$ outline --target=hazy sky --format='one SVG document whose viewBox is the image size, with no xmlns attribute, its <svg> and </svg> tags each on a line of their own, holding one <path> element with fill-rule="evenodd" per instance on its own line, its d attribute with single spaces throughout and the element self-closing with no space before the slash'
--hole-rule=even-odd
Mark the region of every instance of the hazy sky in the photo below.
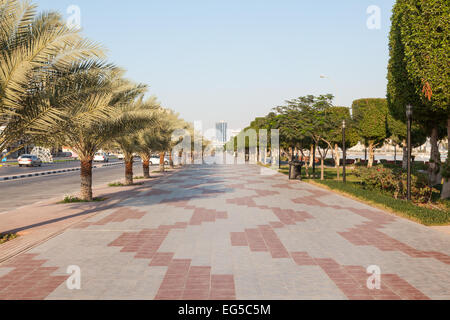
<svg viewBox="0 0 450 320">
<path fill-rule="evenodd" d="M 81 25 L 86 36 L 103 44 L 108 48 L 110 60 L 128 70 L 127 78 L 150 85 L 150 93 L 157 95 L 163 105 L 179 112 L 188 121 L 202 120 L 205 127 L 212 127 L 216 121 L 225 120 L 231 129 L 243 128 L 257 116 L 263 116 L 285 100 L 309 94 L 333 93 L 336 97 L 335 105 L 350 106 L 353 100 L 365 97 L 384 97 L 386 93 L 386 71 L 388 59 L 388 38 L 391 10 L 395 0 L 312 0 L 225 0 L 219 1 L 175 0 L 136 0 L 122 1 L 100 0 L 35 0 L 41 9 L 55 9 L 68 18 L 67 8 L 71 5 L 77 5 L 81 10 Z M 371 4 L 381 8 L 381 29 L 370 30 L 366 23 L 370 15 L 366 11 Z M 321 79 L 319 75 L 326 75 L 330 79 Z"/>
</svg>

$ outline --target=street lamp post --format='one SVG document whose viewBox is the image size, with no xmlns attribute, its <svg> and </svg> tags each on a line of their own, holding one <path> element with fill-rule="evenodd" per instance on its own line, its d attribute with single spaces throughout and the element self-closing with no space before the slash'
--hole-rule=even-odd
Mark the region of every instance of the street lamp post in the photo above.
<svg viewBox="0 0 450 320">
<path fill-rule="evenodd" d="M 346 122 L 347 121 L 343 120 L 342 128 L 343 132 L 343 182 L 346 183 Z"/>
<path fill-rule="evenodd" d="M 413 109 L 411 105 L 408 105 L 406 109 L 407 123 L 407 139 L 408 151 L 407 181 L 407 197 L 408 201 L 411 201 L 412 197 L 411 196 L 411 176 L 412 170 L 411 165 L 412 165 L 411 161 L 412 155 L 412 151 L 411 130 L 413 113 Z"/>
</svg>

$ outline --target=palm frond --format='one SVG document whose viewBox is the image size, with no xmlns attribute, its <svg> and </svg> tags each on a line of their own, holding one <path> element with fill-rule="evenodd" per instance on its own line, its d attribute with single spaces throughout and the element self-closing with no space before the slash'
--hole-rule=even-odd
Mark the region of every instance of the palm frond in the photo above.
<svg viewBox="0 0 450 320">
<path fill-rule="evenodd" d="M 62 75 L 72 74 L 77 67 L 79 71 L 102 66 L 95 60 L 104 56 L 103 49 L 100 45 L 82 37 L 78 31 L 68 29 L 58 13 L 50 12 L 36 13 L 36 6 L 27 1 L 9 0 L 0 0 L 0 124 L 7 127 L 0 135 L 0 149 L 5 149 L 10 144 L 22 139 L 27 135 L 46 132 L 61 119 L 62 111 L 54 105 L 52 100 L 46 101 L 43 97 L 45 89 Z M 69 102 L 62 104 L 67 108 Z"/>
</svg>

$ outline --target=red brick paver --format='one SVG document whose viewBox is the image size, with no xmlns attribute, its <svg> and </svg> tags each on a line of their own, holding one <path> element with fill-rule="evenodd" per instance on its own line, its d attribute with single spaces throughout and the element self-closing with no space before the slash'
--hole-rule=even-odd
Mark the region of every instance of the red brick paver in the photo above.
<svg viewBox="0 0 450 320">
<path fill-rule="evenodd" d="M 132 189 L 126 198 L 101 210 L 98 216 L 93 216 L 48 241 L 0 266 L 0 299 L 144 299 L 171 300 L 300 299 L 411 300 L 450 299 L 450 241 L 449 236 L 391 215 L 357 202 L 307 184 L 289 181 L 282 175 L 262 175 L 258 166 L 191 166 L 173 175 L 154 180 L 153 185 Z M 68 277 L 66 271 L 68 266 L 79 266 L 82 274 L 80 290 L 69 290 L 65 283 Z M 368 289 L 367 282 L 372 275 L 367 272 L 369 266 L 378 266 L 381 271 L 381 289 Z"/>
</svg>

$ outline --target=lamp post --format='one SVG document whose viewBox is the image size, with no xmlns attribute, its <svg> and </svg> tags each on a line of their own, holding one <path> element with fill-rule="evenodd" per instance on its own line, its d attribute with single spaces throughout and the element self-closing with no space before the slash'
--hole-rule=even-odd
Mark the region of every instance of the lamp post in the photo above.
<svg viewBox="0 0 450 320">
<path fill-rule="evenodd" d="M 343 182 L 346 183 L 346 122 L 347 121 L 343 120 L 342 128 L 343 132 Z M 338 169 L 339 171 L 339 168 Z"/>
<path fill-rule="evenodd" d="M 411 176 L 412 170 L 411 166 L 412 150 L 411 131 L 413 112 L 413 107 L 409 104 L 406 109 L 407 123 L 407 139 L 408 151 L 407 181 L 407 200 L 411 202 Z"/>
</svg>

